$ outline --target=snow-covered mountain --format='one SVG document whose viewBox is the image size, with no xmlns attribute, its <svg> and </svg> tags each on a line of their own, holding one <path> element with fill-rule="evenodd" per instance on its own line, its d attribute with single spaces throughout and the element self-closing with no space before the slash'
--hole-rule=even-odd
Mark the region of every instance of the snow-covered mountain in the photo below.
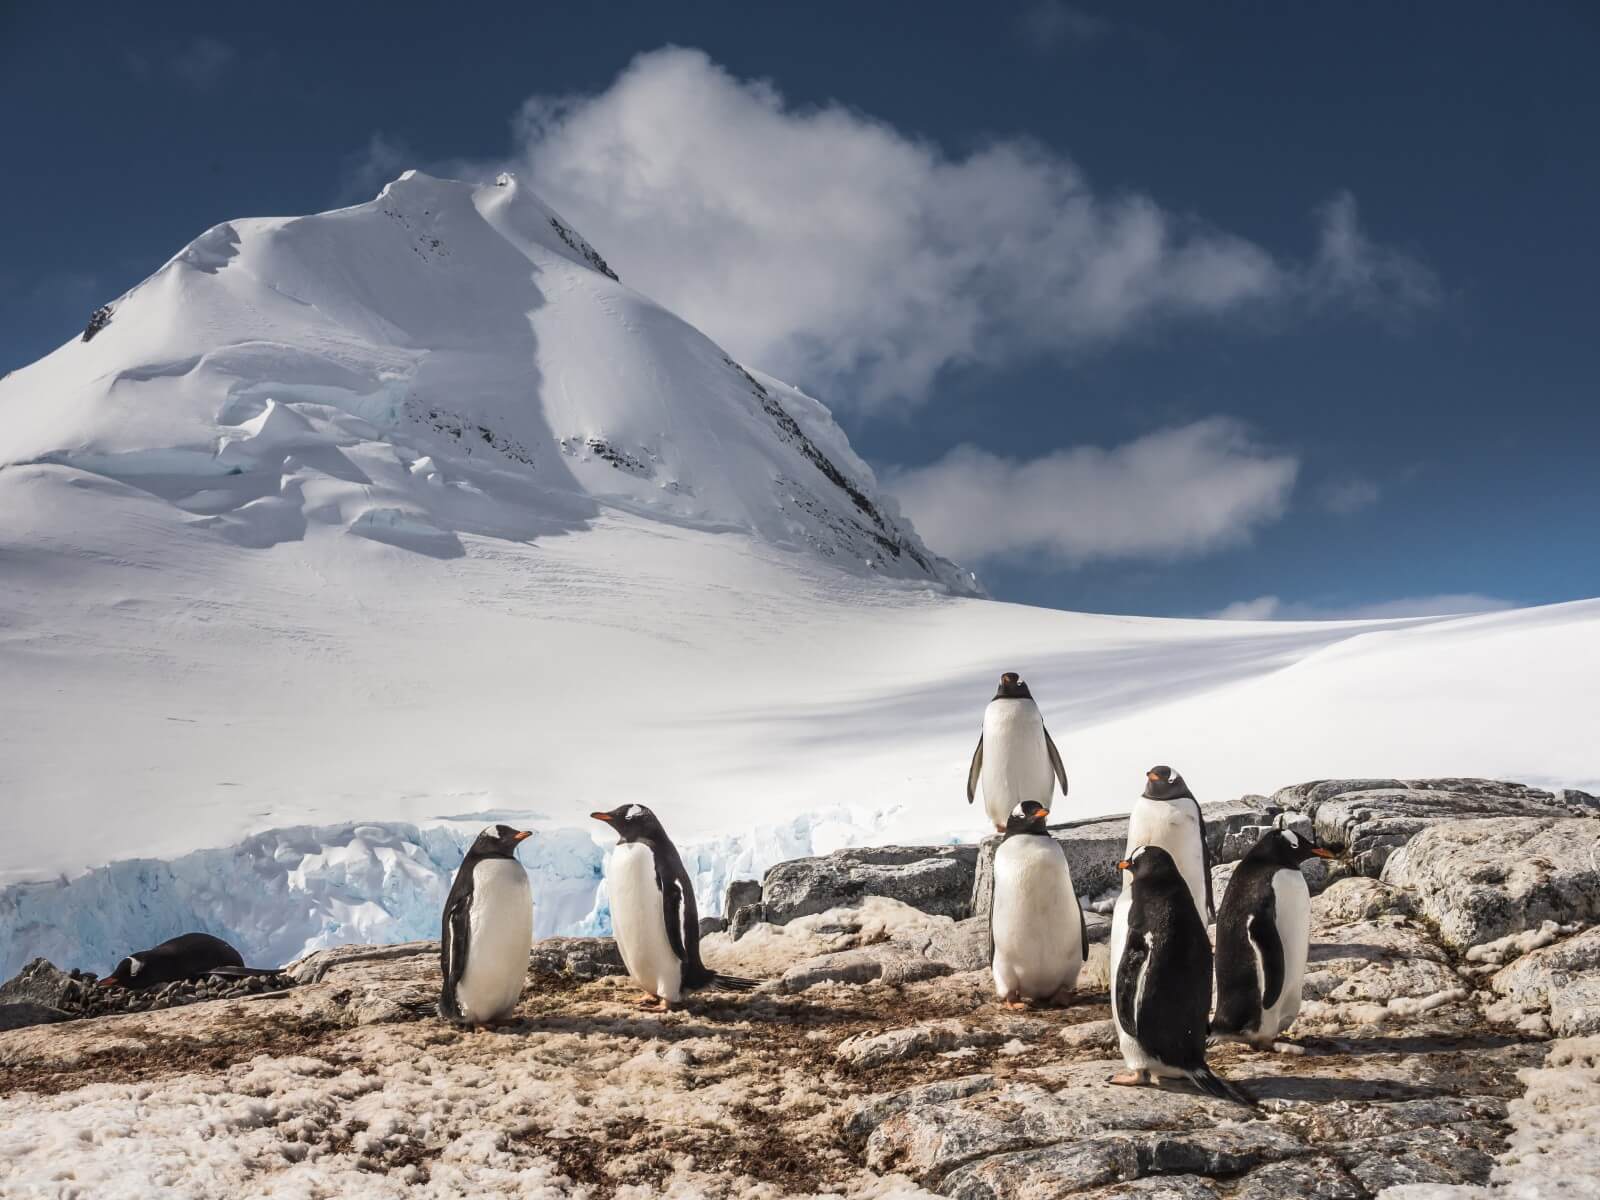
<svg viewBox="0 0 1600 1200">
<path fill-rule="evenodd" d="M 196 529 L 252 549 L 298 540 L 315 524 L 441 557 L 463 554 L 462 533 L 520 540 L 581 528 L 604 508 L 706 530 L 738 530 L 853 567 L 976 593 L 973 577 L 930 553 L 884 498 L 824 406 L 793 388 L 745 369 L 692 327 L 627 287 L 584 239 L 509 174 L 480 187 L 408 171 L 368 204 L 302 218 L 238 220 L 212 227 L 124 297 L 97 311 L 81 338 L 0 382 L 0 467 L 59 467 L 138 488 L 177 507 Z"/>
<path fill-rule="evenodd" d="M 984 831 L 962 788 L 983 708 L 1002 669 L 1026 673 L 1073 780 L 1063 817 L 1126 809 L 1152 762 L 1174 763 L 1205 800 L 1331 775 L 1484 775 L 1592 789 L 1600 601 L 1464 618 L 1301 624 L 1154 620 L 1034 609 L 977 598 L 972 579 L 917 541 L 820 403 L 727 357 L 702 334 L 619 283 L 585 240 L 512 179 L 479 188 L 408 174 L 369 204 L 307 218 L 235 221 L 210 230 L 54 354 L 0 381 L 0 945 L 0 977 L 35 953 L 102 970 L 127 950 L 193 927 L 229 935 L 255 962 L 280 962 L 307 945 L 427 934 L 465 839 L 488 819 L 513 819 L 538 831 L 520 853 L 535 877 L 539 932 L 606 927 L 599 874 L 607 836 L 585 814 L 633 798 L 655 806 L 685 851 L 709 913 L 727 882 L 786 857 L 869 841 L 971 838 Z"/>
</svg>

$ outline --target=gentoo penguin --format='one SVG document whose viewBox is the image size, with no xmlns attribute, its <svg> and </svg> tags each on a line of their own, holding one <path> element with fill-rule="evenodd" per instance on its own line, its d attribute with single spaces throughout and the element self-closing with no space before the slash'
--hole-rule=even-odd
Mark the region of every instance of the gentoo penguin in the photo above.
<svg viewBox="0 0 1600 1200">
<path fill-rule="evenodd" d="M 1008 820 L 1006 832 L 994 855 L 994 893 L 990 910 L 991 966 L 997 994 L 1009 1007 L 1023 1007 L 1030 1001 L 1046 1001 L 1073 987 L 1084 963 L 1088 945 L 1085 920 L 1074 891 L 1070 869 L 1063 847 L 1045 829 L 1048 810 L 1032 800 L 1023 802 Z"/>
<path fill-rule="evenodd" d="M 447 1020 L 479 1027 L 503 1020 L 515 1009 L 527 975 L 532 938 L 533 906 L 528 876 L 516 857 L 517 846 L 532 834 L 501 824 L 484 827 L 464 857 L 446 901 L 441 924 L 441 966 L 444 979 L 438 1013 Z"/>
<path fill-rule="evenodd" d="M 1199 805 L 1181 776 L 1169 766 L 1153 766 L 1146 774 L 1146 785 L 1130 816 L 1125 857 L 1131 858 L 1133 850 L 1141 846 L 1161 846 L 1172 857 L 1190 889 L 1203 926 L 1214 919 L 1209 851 L 1206 841 L 1205 824 Z"/>
<path fill-rule="evenodd" d="M 591 818 L 610 824 L 620 838 L 606 872 L 614 938 L 632 980 L 645 991 L 638 1005 L 663 1012 L 679 1001 L 684 991 L 707 987 L 723 990 L 748 990 L 753 982 L 719 974 L 706 967 L 701 958 L 698 908 L 693 887 L 680 856 L 655 814 L 643 804 L 626 804 L 607 812 L 591 812 Z"/>
<path fill-rule="evenodd" d="M 1110 946 L 1112 1012 L 1128 1072 L 1110 1077 L 1112 1083 L 1131 1086 L 1148 1084 L 1152 1077 L 1185 1077 L 1208 1095 L 1252 1106 L 1256 1102 L 1241 1089 L 1214 1074 L 1204 1061 L 1212 986 L 1212 952 L 1203 922 L 1194 906 L 1187 885 L 1171 855 L 1159 846 L 1141 846 L 1117 865 L 1129 873 L 1114 911 Z"/>
<path fill-rule="evenodd" d="M 1261 837 L 1240 862 L 1227 887 L 1217 920 L 1216 968 L 1217 1000 L 1210 1031 L 1221 1039 L 1246 1041 L 1258 1048 L 1268 1048 L 1299 1014 L 1309 941 L 1310 895 L 1300 864 L 1314 856 L 1332 859 L 1335 855 L 1291 830 L 1271 830 Z"/>
<path fill-rule="evenodd" d="M 241 976 L 276 973 L 272 969 L 246 968 L 238 950 L 224 940 L 205 933 L 191 932 L 169 939 L 150 949 L 138 951 L 120 961 L 111 974 L 98 981 L 100 987 L 118 986 L 138 988 L 200 978 L 214 974 Z"/>
<path fill-rule="evenodd" d="M 972 804 L 981 778 L 986 812 L 997 832 L 1004 832 L 1011 812 L 1020 804 L 1030 800 L 1049 810 L 1056 781 L 1065 797 L 1069 784 L 1060 754 L 1049 735 L 1027 683 L 1012 671 L 1002 674 L 997 691 L 985 710 L 982 732 L 971 761 L 967 783 L 967 801 Z"/>
</svg>

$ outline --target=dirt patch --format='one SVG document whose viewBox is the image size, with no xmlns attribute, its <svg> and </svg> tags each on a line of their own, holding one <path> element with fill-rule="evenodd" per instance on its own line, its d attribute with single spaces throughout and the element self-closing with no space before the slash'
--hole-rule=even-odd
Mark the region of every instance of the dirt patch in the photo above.
<svg viewBox="0 0 1600 1200">
<path fill-rule="evenodd" d="M 51 1063 L 27 1063 L 7 1069 L 0 1077 L 0 1096 L 23 1091 L 50 1096 L 96 1083 L 124 1083 L 154 1080 L 182 1074 L 219 1073 L 264 1053 L 277 1058 L 302 1054 L 324 1047 L 344 1029 L 335 1023 L 284 1014 L 267 1016 L 220 1035 L 203 1039 L 186 1035 L 166 1035 L 141 1027 L 122 1031 L 128 1041 L 143 1039 L 139 1045 L 118 1043 L 88 1054 L 83 1060 L 69 1064 Z"/>
</svg>

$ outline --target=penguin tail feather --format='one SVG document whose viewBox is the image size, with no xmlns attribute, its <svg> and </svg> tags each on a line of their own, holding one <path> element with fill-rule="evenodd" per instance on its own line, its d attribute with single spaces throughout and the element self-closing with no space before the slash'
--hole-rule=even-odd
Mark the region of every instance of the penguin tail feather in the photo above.
<svg viewBox="0 0 1600 1200">
<path fill-rule="evenodd" d="M 208 970 L 207 975 L 229 978 L 245 978 L 276 975 L 282 973 L 280 968 L 260 968 L 244 966 L 221 966 Z"/>
<path fill-rule="evenodd" d="M 759 985 L 760 981 L 741 977 L 727 975 L 720 973 L 713 973 L 707 985 L 711 990 L 727 992 L 749 992 L 755 990 Z"/>
<path fill-rule="evenodd" d="M 1225 1100 L 1252 1108 L 1259 1108 L 1260 1104 L 1256 1099 L 1241 1087 L 1217 1075 L 1206 1064 L 1186 1072 L 1187 1078 L 1203 1092 L 1215 1098 Z"/>
</svg>

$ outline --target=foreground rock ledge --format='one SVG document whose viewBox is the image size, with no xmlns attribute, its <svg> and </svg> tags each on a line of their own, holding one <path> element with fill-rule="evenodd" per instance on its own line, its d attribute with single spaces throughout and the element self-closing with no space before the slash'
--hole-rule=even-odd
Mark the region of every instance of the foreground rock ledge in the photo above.
<svg viewBox="0 0 1600 1200">
<path fill-rule="evenodd" d="M 707 1197 L 1372 1197 L 1535 1196 L 1534 1182 L 1560 1180 L 1564 1196 L 1600 1195 L 1600 1182 L 1583 1167 L 1600 1109 L 1600 1037 L 1577 1036 L 1598 1012 L 1596 926 L 1569 905 L 1570 863 L 1547 847 L 1536 878 L 1513 880 L 1530 901 L 1525 922 L 1483 900 L 1484 879 L 1421 866 L 1465 846 L 1481 859 L 1496 841 L 1522 857 L 1549 822 L 1573 820 L 1572 812 L 1500 815 L 1482 798 L 1471 821 L 1426 821 L 1368 868 L 1385 876 L 1336 879 L 1313 901 L 1314 943 L 1295 1055 L 1219 1048 L 1213 1063 L 1263 1098 L 1260 1116 L 1186 1091 L 1116 1090 L 1102 1081 L 1117 1066 L 1099 945 L 1072 1007 L 1014 1013 L 993 1004 L 978 924 L 881 896 L 706 941 L 713 965 L 773 980 L 757 995 L 702 996 L 666 1017 L 637 1013 L 608 939 L 552 939 L 537 946 L 517 1020 L 497 1032 L 459 1032 L 429 1014 L 438 986 L 435 944 L 326 950 L 295 966 L 296 987 L 276 995 L 0 1032 L 0 1195 L 122 1195 L 133 1185 L 180 1195 Z M 1488 839 L 1462 827 L 1524 821 Z M 1583 818 L 1562 844 L 1599 828 Z"/>
</svg>

